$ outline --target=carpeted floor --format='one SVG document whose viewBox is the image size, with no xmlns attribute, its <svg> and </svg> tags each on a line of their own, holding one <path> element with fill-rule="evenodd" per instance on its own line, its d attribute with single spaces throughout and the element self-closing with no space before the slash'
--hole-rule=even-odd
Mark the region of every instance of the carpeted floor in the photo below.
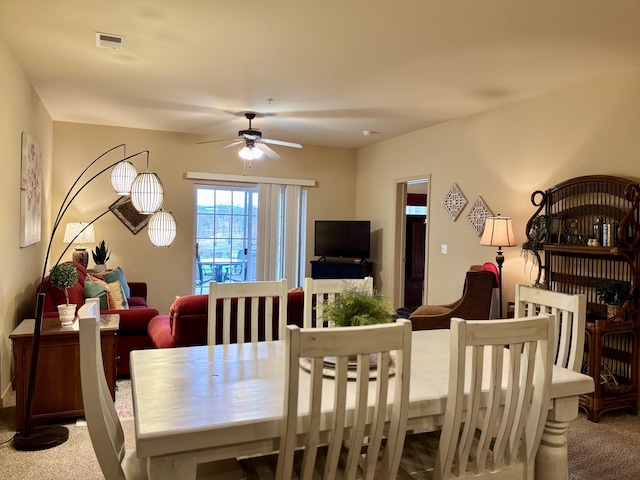
<svg viewBox="0 0 640 480">
<path fill-rule="evenodd" d="M 60 446 L 47 450 L 36 452 L 23 452 L 15 450 L 9 442 L 15 433 L 15 397 L 11 397 L 6 408 L 0 408 L 0 480 L 103 480 L 104 478 L 93 450 L 85 422 L 81 419 L 64 424 L 69 430 L 69 440 Z M 118 380 L 116 395 L 116 408 L 119 414 L 125 435 L 125 441 L 127 448 L 133 448 L 135 444 L 135 434 L 131 401 L 130 380 Z"/>
<path fill-rule="evenodd" d="M 578 418 L 570 424 L 568 440 L 569 450 L 569 480 L 640 480 L 640 416 L 634 416 L 625 411 L 616 411 L 603 414 L 598 424 L 588 421 L 585 415 L 581 413 Z"/>
<path fill-rule="evenodd" d="M 605 413 L 598 424 L 588 421 L 583 413 L 569 425 L 569 480 L 640 480 L 640 460 L 637 455 L 640 444 L 640 417 L 621 411 Z M 69 429 L 70 435 L 68 442 L 53 449 L 37 452 L 19 452 L 12 448 L 9 441 L 15 432 L 15 406 L 11 404 L 0 411 L 0 480 L 100 480 L 104 479 L 93 451 L 87 430 L 82 421 L 65 424 Z M 135 435 L 131 399 L 130 381 L 119 380 L 116 395 L 116 408 L 122 421 L 127 448 L 133 448 Z"/>
</svg>

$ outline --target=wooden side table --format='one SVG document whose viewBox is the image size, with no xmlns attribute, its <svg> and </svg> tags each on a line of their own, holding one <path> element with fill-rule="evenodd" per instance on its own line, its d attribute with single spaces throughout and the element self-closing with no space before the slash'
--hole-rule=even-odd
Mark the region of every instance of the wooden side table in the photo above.
<svg viewBox="0 0 640 480">
<path fill-rule="evenodd" d="M 44 318 L 40 341 L 40 347 L 32 416 L 33 425 L 40 425 L 48 421 L 80 416 L 84 416 L 80 374 L 78 321 L 67 327 L 62 327 L 58 318 Z M 16 429 L 22 429 L 26 414 L 26 400 L 32 352 L 33 335 L 35 319 L 26 319 L 19 324 L 10 335 L 13 345 L 15 368 L 16 412 Z M 112 396 L 115 400 L 115 388 L 117 368 L 116 339 L 120 317 L 116 314 L 101 316 L 101 346 L 105 373 Z"/>
</svg>

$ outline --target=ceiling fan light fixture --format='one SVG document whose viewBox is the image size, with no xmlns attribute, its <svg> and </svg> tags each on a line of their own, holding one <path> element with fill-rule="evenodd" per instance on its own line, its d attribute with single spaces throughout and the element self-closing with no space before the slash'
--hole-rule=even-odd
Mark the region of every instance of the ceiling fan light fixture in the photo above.
<svg viewBox="0 0 640 480">
<path fill-rule="evenodd" d="M 240 157 L 246 160 L 257 160 L 263 157 L 263 152 L 259 149 L 255 147 L 251 147 L 245 146 L 239 152 Z"/>
</svg>

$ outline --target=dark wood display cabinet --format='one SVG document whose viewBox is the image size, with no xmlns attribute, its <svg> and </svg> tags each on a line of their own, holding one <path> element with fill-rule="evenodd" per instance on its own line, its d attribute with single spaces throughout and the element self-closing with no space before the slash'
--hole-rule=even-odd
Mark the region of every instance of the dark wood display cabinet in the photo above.
<svg viewBox="0 0 640 480">
<path fill-rule="evenodd" d="M 589 420 L 597 422 L 603 412 L 619 409 L 627 409 L 637 415 L 638 401 L 638 361 L 639 308 L 638 292 L 640 249 L 640 184 L 625 178 L 599 175 L 574 178 L 542 191 L 532 193 L 532 203 L 539 208 L 526 225 L 529 241 L 537 220 L 546 219 L 549 226 L 540 251 L 536 252 L 540 270 L 539 278 L 551 290 L 570 294 L 585 293 L 587 300 L 587 317 L 583 371 L 595 379 L 595 392 L 580 396 L 580 406 L 587 414 Z M 626 302 L 617 313 L 609 313 L 605 305 L 599 301 L 595 287 L 611 280 L 626 282 L 633 299 Z"/>
<path fill-rule="evenodd" d="M 33 424 L 38 425 L 51 421 L 80 416 L 84 416 L 80 374 L 80 360 L 78 320 L 72 326 L 62 327 L 58 318 L 44 318 L 42 327 L 32 415 Z M 33 336 L 35 320 L 27 319 L 21 322 L 10 335 L 12 341 L 15 365 L 16 415 L 16 428 L 20 429 L 24 424 L 26 412 L 26 399 L 31 361 Z M 103 361 L 107 382 L 113 399 L 115 400 L 116 368 L 117 361 L 116 352 L 116 337 L 119 325 L 119 314 L 102 315 L 100 330 Z"/>
</svg>

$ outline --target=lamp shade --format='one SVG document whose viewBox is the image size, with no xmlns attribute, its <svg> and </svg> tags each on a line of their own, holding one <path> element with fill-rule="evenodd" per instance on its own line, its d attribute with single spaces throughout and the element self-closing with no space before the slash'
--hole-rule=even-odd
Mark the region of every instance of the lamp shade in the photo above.
<svg viewBox="0 0 640 480">
<path fill-rule="evenodd" d="M 257 160 L 263 157 L 263 151 L 256 147 L 252 147 L 244 146 L 239 152 L 240 157 L 246 160 Z"/>
<path fill-rule="evenodd" d="M 149 172 L 145 172 L 137 175 L 131 186 L 131 201 L 138 212 L 142 214 L 152 214 L 159 210 L 163 202 L 163 187 L 161 181 L 155 173 Z"/>
<path fill-rule="evenodd" d="M 157 247 L 169 247 L 173 242 L 176 236 L 177 230 L 177 224 L 171 212 L 161 210 L 157 212 L 150 218 L 148 226 L 148 235 L 153 245 Z"/>
<path fill-rule="evenodd" d="M 480 244 L 483 245 L 500 247 L 515 246 L 516 244 L 512 226 L 512 222 L 510 217 L 504 217 L 497 215 L 499 216 L 486 218 L 485 222 L 485 226 Z"/>
<path fill-rule="evenodd" d="M 66 225 L 63 243 L 86 244 L 95 243 L 95 236 L 93 224 L 89 224 L 80 222 L 75 222 L 71 223 L 67 223 Z"/>
<path fill-rule="evenodd" d="M 121 161 L 113 167 L 110 178 L 111 180 L 112 186 L 118 195 L 129 195 L 133 181 L 134 181 L 137 175 L 137 171 L 134 165 L 128 161 Z"/>
</svg>

